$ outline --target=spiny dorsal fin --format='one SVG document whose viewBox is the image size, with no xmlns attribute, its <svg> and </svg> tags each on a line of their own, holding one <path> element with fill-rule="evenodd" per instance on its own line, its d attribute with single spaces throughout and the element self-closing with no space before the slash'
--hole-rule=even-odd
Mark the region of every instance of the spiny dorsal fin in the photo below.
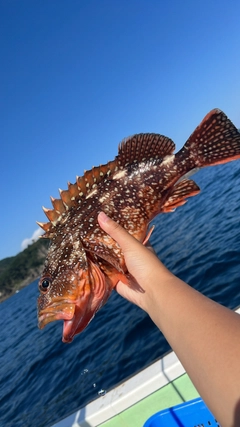
<svg viewBox="0 0 240 427">
<path fill-rule="evenodd" d="M 167 200 L 161 210 L 161 212 L 169 212 L 173 211 L 178 207 L 186 203 L 187 202 L 186 198 L 189 197 L 193 196 L 199 193 L 200 189 L 197 185 L 193 180 L 184 179 L 178 183 L 173 187 L 171 192 L 167 199 Z"/>
<path fill-rule="evenodd" d="M 65 211 L 65 207 L 62 200 L 60 199 L 56 199 L 52 197 L 51 196 L 51 200 L 53 207 L 57 213 L 61 214 L 62 213 Z"/>
<path fill-rule="evenodd" d="M 117 164 L 115 160 L 111 161 L 104 165 L 101 165 L 97 167 L 93 167 L 91 170 L 85 171 L 83 176 L 81 177 L 77 177 L 76 184 L 77 184 L 78 192 L 78 196 L 81 197 L 87 197 L 90 192 L 107 176 L 118 170 Z"/>
<path fill-rule="evenodd" d="M 46 223 L 38 222 L 37 220 L 37 223 L 45 232 L 46 233 L 40 236 L 42 238 L 50 238 L 54 236 L 55 235 L 51 233 L 54 231 L 54 228 L 51 222 Z"/>
<path fill-rule="evenodd" d="M 175 149 L 175 145 L 173 141 L 167 137 L 158 134 L 150 133 L 143 133 L 141 134 L 137 134 L 122 141 L 119 145 L 119 153 L 116 158 L 118 161 L 119 166 L 123 167 L 131 163 L 151 160 L 155 158 L 163 158 L 167 155 L 171 155 Z"/>
<path fill-rule="evenodd" d="M 49 223 L 37 223 L 46 233 L 42 236 L 46 238 L 51 238 L 54 236 L 55 230 L 56 225 L 62 222 L 66 219 L 66 214 L 69 209 L 75 206 L 79 206 L 79 202 L 82 198 L 82 200 L 91 195 L 91 193 L 95 188 L 105 177 L 110 175 L 114 172 L 118 170 L 117 162 L 114 160 L 98 167 L 94 167 L 90 170 L 84 172 L 84 176 L 76 178 L 76 183 L 72 184 L 68 183 L 68 190 L 59 190 L 61 199 L 56 199 L 51 196 L 51 201 L 54 209 L 43 208 L 44 212 L 49 220 Z"/>
<path fill-rule="evenodd" d="M 45 213 L 50 222 L 42 226 L 45 232 L 44 238 L 52 238 L 56 225 L 66 220 L 66 214 L 69 209 L 80 205 L 81 201 L 93 194 L 96 186 L 103 180 L 124 167 L 128 164 L 156 158 L 161 158 L 172 153 L 176 147 L 172 140 L 164 136 L 157 134 L 150 133 L 148 134 L 138 134 L 131 137 L 122 142 L 119 146 L 119 153 L 114 160 L 98 167 L 93 167 L 91 170 L 85 171 L 83 176 L 76 178 L 76 183 L 74 184 L 68 183 L 68 190 L 59 190 L 61 199 L 57 199 L 51 198 L 53 209 L 48 209 L 44 208 Z"/>
</svg>

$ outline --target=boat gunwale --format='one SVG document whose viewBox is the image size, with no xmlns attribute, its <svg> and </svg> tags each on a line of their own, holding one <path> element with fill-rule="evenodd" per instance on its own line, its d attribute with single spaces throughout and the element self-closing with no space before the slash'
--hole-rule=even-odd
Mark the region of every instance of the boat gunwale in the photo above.
<svg viewBox="0 0 240 427">
<path fill-rule="evenodd" d="M 151 363 L 146 367 L 116 385 L 107 392 L 104 396 L 98 397 L 72 414 L 57 422 L 51 427 L 96 427 L 106 422 L 137 403 L 156 391 L 171 383 L 178 378 L 185 374 L 186 372 L 174 351 L 171 350 Z M 240 305 L 232 311 L 234 311 L 240 314 Z"/>
</svg>

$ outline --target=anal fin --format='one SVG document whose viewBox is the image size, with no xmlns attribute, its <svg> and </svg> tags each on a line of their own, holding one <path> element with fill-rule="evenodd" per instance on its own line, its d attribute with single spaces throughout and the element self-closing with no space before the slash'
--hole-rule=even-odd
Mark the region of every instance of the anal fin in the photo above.
<svg viewBox="0 0 240 427">
<path fill-rule="evenodd" d="M 144 245 L 146 246 L 150 238 L 155 227 L 153 224 L 148 232 L 144 240 L 143 241 L 143 245 Z"/>
<path fill-rule="evenodd" d="M 161 210 L 163 212 L 170 212 L 174 211 L 177 207 L 181 206 L 187 202 L 186 198 L 193 196 L 194 196 L 200 192 L 200 189 L 194 181 L 192 180 L 185 179 L 177 183 L 173 188 Z"/>
</svg>

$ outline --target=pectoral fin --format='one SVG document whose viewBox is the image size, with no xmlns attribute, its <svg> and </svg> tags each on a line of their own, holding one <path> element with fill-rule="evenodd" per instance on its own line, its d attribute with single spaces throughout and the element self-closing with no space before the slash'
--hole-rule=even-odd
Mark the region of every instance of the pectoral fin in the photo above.
<svg viewBox="0 0 240 427">
<path fill-rule="evenodd" d="M 186 203 L 188 197 L 194 196 L 200 192 L 200 188 L 197 185 L 193 180 L 184 179 L 175 185 L 173 188 L 161 210 L 163 212 L 172 212 L 178 207 Z"/>
</svg>

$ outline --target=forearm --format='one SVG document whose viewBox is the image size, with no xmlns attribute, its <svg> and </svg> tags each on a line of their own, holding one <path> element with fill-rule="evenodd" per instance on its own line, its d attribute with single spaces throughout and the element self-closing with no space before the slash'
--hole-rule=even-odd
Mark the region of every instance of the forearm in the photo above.
<svg viewBox="0 0 240 427">
<path fill-rule="evenodd" d="M 146 311 L 163 333 L 185 368 L 197 389 L 220 423 L 224 426 L 235 427 L 234 420 L 237 405 L 240 399 L 240 364 L 237 356 L 240 352 L 240 322 L 239 315 L 208 299 L 174 276 L 170 273 L 165 275 L 164 282 L 162 279 L 162 266 L 159 266 L 161 277 L 160 281 L 153 282 L 143 297 Z M 236 425 L 240 425 L 239 419 Z"/>
</svg>

